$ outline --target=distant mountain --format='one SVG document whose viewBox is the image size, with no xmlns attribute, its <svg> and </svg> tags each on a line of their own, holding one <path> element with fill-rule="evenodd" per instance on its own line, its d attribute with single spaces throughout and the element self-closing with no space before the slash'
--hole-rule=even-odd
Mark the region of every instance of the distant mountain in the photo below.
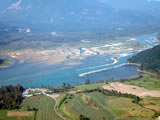
<svg viewBox="0 0 160 120">
<path fill-rule="evenodd" d="M 124 27 L 132 25 L 146 25 L 155 24 L 159 23 L 160 19 L 160 0 L 1 0 L 0 5 L 0 23 L 6 24 L 13 25 L 20 27 L 39 29 L 44 29 L 52 31 L 53 30 L 65 30 L 63 29 L 69 30 L 76 29 L 80 30 L 97 29 L 103 29 L 120 27 Z"/>
<path fill-rule="evenodd" d="M 155 72 L 160 71 L 160 45 L 159 45 L 157 46 L 156 46 L 151 49 L 146 50 L 142 52 L 141 52 L 135 56 L 134 56 L 131 58 L 127 60 L 131 63 L 136 63 L 141 64 L 141 69 L 144 70 L 148 70 L 153 71 Z"/>
</svg>

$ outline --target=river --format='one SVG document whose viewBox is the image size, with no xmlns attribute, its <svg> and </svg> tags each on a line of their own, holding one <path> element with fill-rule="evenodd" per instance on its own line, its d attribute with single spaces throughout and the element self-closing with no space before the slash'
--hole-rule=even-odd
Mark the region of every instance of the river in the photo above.
<svg viewBox="0 0 160 120">
<path fill-rule="evenodd" d="M 42 85 L 48 86 L 57 87 L 62 85 L 62 83 L 68 83 L 73 85 L 77 84 L 81 84 L 85 82 L 86 79 L 88 79 L 92 82 L 94 82 L 98 80 L 108 80 L 112 79 L 117 80 L 124 78 L 130 78 L 139 75 L 139 72 L 137 71 L 137 67 L 132 65 L 124 65 L 128 58 L 136 54 L 136 52 L 133 52 L 133 53 L 127 56 L 121 57 L 118 61 L 114 60 L 112 55 L 100 55 L 89 57 L 85 59 L 80 61 L 81 63 L 82 64 L 69 68 L 62 63 L 61 64 L 51 65 L 43 63 L 33 62 L 26 62 L 22 64 L 20 64 L 15 60 L 14 59 L 15 63 L 11 66 L 7 68 L 4 68 L 0 69 L 0 86 L 8 85 L 13 84 L 11 85 L 15 85 L 18 83 L 22 84 L 25 87 L 39 87 Z M 155 46 L 156 44 L 150 41 L 150 40 L 156 36 L 156 34 L 147 34 L 149 35 L 144 35 L 136 37 L 136 41 L 137 40 L 151 47 Z"/>
</svg>

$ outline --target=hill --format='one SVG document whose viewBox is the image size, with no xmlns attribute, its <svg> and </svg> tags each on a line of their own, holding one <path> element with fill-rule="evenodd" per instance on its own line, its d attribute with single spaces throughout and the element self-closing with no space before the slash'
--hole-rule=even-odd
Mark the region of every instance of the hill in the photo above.
<svg viewBox="0 0 160 120">
<path fill-rule="evenodd" d="M 141 52 L 129 59 L 128 58 L 128 62 L 133 63 L 137 63 L 141 65 L 141 70 L 147 70 L 155 72 L 159 72 L 160 68 L 160 45 L 158 45 L 152 48 Z"/>
</svg>

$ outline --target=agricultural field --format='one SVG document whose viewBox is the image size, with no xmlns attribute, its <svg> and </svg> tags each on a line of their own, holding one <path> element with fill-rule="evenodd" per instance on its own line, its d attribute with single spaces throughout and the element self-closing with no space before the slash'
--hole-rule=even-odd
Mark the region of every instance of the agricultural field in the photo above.
<svg viewBox="0 0 160 120">
<path fill-rule="evenodd" d="M 91 93 L 86 93 L 76 94 L 71 97 L 68 97 L 68 99 L 65 99 L 61 105 L 59 107 L 60 112 L 65 116 L 71 120 L 79 120 L 79 117 L 81 114 L 85 116 L 90 118 L 92 120 L 111 120 L 115 119 L 120 120 L 155 120 L 151 117 L 154 116 L 154 112 L 151 110 L 147 108 L 142 107 L 138 104 L 132 103 L 133 99 L 121 97 L 110 96 L 106 96 L 101 93 L 97 92 L 93 92 Z"/>
<path fill-rule="evenodd" d="M 107 84 L 103 83 L 96 83 L 94 84 L 89 84 L 79 85 L 74 87 L 75 90 L 87 90 L 92 89 L 101 88 L 105 85 Z"/>
<path fill-rule="evenodd" d="M 45 96 L 33 96 L 35 97 L 31 97 L 24 100 L 22 104 L 22 110 L 27 110 L 28 108 L 31 109 L 35 108 L 38 109 L 36 116 L 36 120 L 61 120 L 61 118 L 59 118 L 59 116 L 55 113 L 54 108 L 55 102 L 52 98 Z"/>
<path fill-rule="evenodd" d="M 124 82 L 126 84 L 133 85 L 146 88 L 146 89 L 153 90 L 160 90 L 160 78 L 154 77 L 155 76 L 145 75 L 144 77 L 137 80 L 131 80 Z"/>
<path fill-rule="evenodd" d="M 5 110 L 0 110 L 0 120 L 34 120 L 34 114 L 36 114 L 32 111 L 28 112 L 29 111 L 17 111 L 19 110 L 15 111 L 17 110 L 13 111 Z"/>
<path fill-rule="evenodd" d="M 146 108 L 147 108 L 157 111 L 159 114 L 160 112 L 160 98 L 154 98 L 148 97 L 146 98 L 141 100 L 140 103 L 141 104 Z"/>
</svg>

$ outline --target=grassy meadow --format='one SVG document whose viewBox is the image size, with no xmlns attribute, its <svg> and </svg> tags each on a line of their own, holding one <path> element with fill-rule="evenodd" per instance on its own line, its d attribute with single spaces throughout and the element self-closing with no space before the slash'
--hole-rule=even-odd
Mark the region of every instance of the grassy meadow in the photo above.
<svg viewBox="0 0 160 120">
<path fill-rule="evenodd" d="M 155 76 L 145 75 L 144 77 L 137 80 L 129 80 L 123 83 L 136 86 L 143 87 L 150 90 L 160 90 L 160 78 L 154 77 Z"/>
<path fill-rule="evenodd" d="M 103 83 L 95 83 L 93 84 L 89 84 L 79 85 L 74 87 L 75 90 L 87 90 L 92 89 L 101 88 L 105 85 L 107 84 Z"/>
<path fill-rule="evenodd" d="M 8 116 L 8 112 L 10 112 L 9 110 L 0 110 L 0 120 L 34 120 L 34 113 L 35 115 L 34 111 L 32 116 L 26 116 L 20 117 L 19 115 L 19 117 L 15 115 L 16 116 Z M 23 114 L 23 113 L 27 113 L 27 111 L 20 111 L 16 110 L 18 111 L 15 110 L 11 112 L 13 112 L 19 112 Z"/>
</svg>

